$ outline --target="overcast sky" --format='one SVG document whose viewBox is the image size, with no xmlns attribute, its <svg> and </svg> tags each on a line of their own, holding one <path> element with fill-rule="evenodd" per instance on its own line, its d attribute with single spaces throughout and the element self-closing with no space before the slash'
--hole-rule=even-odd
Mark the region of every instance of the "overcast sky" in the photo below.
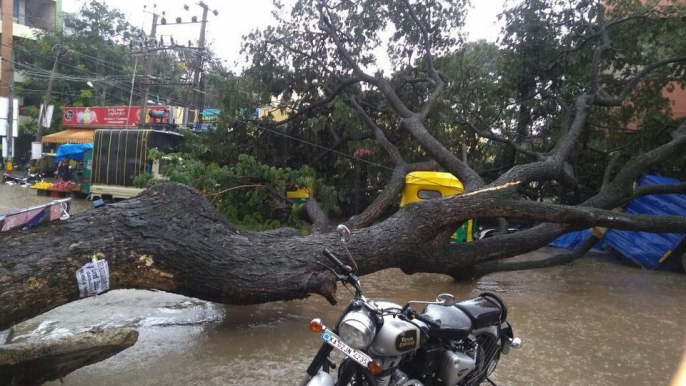
<svg viewBox="0 0 686 386">
<path fill-rule="evenodd" d="M 241 37 L 256 28 L 266 26 L 275 22 L 271 14 L 273 8 L 271 0 L 204 0 L 211 10 L 215 9 L 219 12 L 217 17 L 210 13 L 207 34 L 207 41 L 220 58 L 226 61 L 226 66 L 233 68 L 233 63 L 241 59 L 239 55 Z M 192 16 L 197 16 L 199 21 L 202 17 L 202 11 L 195 0 L 106 0 L 107 4 L 124 12 L 131 23 L 149 32 L 152 19 L 151 15 L 143 12 L 143 5 L 147 5 L 148 10 L 152 9 L 153 4 L 157 3 L 158 13 L 165 11 L 168 22 L 173 23 L 177 17 L 189 22 Z M 502 9 L 505 0 L 479 0 L 474 2 L 473 8 L 469 14 L 466 27 L 470 40 L 485 39 L 493 42 L 497 38 L 500 28 L 496 24 L 496 16 Z M 178 42 L 186 42 L 190 39 L 195 43 L 199 37 L 200 25 L 201 24 L 158 26 L 158 35 L 163 35 L 166 43 L 170 35 Z M 86 0 L 63 0 L 63 10 L 67 12 L 76 12 Z M 182 8 L 186 3 L 191 7 L 188 12 Z"/>
</svg>

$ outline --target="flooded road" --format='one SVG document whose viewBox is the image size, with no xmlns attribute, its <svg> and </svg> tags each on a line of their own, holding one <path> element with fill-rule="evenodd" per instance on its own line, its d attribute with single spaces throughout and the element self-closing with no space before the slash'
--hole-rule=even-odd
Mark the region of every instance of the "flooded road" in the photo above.
<svg viewBox="0 0 686 386">
<path fill-rule="evenodd" d="M 403 303 L 408 299 L 431 300 L 436 293 L 450 292 L 462 298 L 475 296 L 484 289 L 502 294 L 510 308 L 509 315 L 517 336 L 523 339 L 524 347 L 503 358 L 492 379 L 499 385 L 667 385 L 686 346 L 686 276 L 678 273 L 648 272 L 611 263 L 604 258 L 587 258 L 573 265 L 525 272 L 495 274 L 471 284 L 458 284 L 446 276 L 423 274 L 407 276 L 398 270 L 390 270 L 362 277 L 366 295 L 374 299 Z M 140 331 L 140 339 L 135 346 L 106 361 L 79 370 L 64 378 L 64 386 L 99 385 L 295 385 L 319 346 L 318 337 L 307 330 L 308 321 L 321 316 L 325 323 L 332 324 L 351 295 L 341 287 L 338 292 L 340 304 L 334 308 L 321 298 L 253 306 L 224 306 L 159 292 L 123 290 L 69 304 L 18 326 L 16 341 L 73 333 L 95 327 L 134 326 Z M 550 254 L 549 249 L 534 254 Z"/>
<path fill-rule="evenodd" d="M 46 196 L 38 196 L 35 190 L 27 187 L 23 187 L 16 185 L 6 185 L 0 182 L 0 214 L 4 214 L 14 210 L 25 208 L 50 202 L 57 199 Z M 89 209 L 93 207 L 92 202 L 81 199 L 72 199 L 70 210 L 71 214 Z"/>
<path fill-rule="evenodd" d="M 510 306 L 509 318 L 516 333 L 524 342 L 523 348 L 503 357 L 492 379 L 499 385 L 565 385 L 641 386 L 667 384 L 686 348 L 686 274 L 649 272 L 615 264 L 605 257 L 582 259 L 573 265 L 533 271 L 494 274 L 473 283 L 456 283 L 447 276 L 423 274 L 407 276 L 398 270 L 389 270 L 362 277 L 367 297 L 404 304 L 408 300 L 432 300 L 436 294 L 450 292 L 461 298 L 473 297 L 485 289 L 499 293 Z M 135 327 L 140 333 L 139 341 L 131 348 L 110 359 L 74 372 L 64 379 L 63 386 L 184 385 L 264 386 L 271 385 L 296 385 L 319 345 L 318 336 L 308 332 L 307 324 L 313 317 L 321 317 L 326 324 L 333 324 L 351 296 L 344 288 L 338 288 L 339 305 L 334 307 L 321 298 L 253 306 L 225 306 L 161 292 L 122 290 L 68 304 L 17 326 L 14 342 L 71 334 L 93 328 Z M 0 185 L 0 213 L 52 200 L 48 197 L 39 197 L 24 188 Z M 72 212 L 91 208 L 90 202 L 75 199 Z M 545 249 L 533 254 L 543 256 L 558 251 Z"/>
</svg>

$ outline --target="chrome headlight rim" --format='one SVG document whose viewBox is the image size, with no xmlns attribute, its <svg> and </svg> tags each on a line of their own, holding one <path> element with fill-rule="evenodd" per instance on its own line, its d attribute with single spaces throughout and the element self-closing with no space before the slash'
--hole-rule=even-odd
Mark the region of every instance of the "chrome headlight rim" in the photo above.
<svg viewBox="0 0 686 386">
<path fill-rule="evenodd" d="M 338 328 L 338 334 L 345 343 L 354 348 L 362 350 L 370 346 L 376 334 L 376 325 L 370 317 L 364 313 L 359 311 L 353 311 L 346 315 L 341 322 Z"/>
</svg>

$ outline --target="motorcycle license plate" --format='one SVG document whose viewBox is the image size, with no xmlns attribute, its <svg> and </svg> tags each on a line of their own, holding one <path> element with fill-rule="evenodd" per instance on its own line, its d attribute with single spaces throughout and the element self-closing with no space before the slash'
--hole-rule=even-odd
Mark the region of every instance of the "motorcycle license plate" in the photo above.
<svg viewBox="0 0 686 386">
<path fill-rule="evenodd" d="M 367 367 L 368 363 L 372 361 L 371 358 L 362 352 L 351 347 L 344 343 L 337 335 L 332 332 L 328 330 L 324 330 L 320 338 L 325 342 L 341 352 L 362 366 Z"/>
</svg>

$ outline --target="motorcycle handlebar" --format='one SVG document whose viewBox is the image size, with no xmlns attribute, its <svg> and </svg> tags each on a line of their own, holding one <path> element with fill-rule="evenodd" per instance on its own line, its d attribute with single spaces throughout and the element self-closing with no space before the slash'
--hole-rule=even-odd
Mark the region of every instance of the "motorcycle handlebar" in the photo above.
<svg viewBox="0 0 686 386">
<path fill-rule="evenodd" d="M 341 270 L 342 272 L 349 273 L 349 269 L 327 248 L 323 249 L 323 253 L 333 264 L 337 266 L 337 268 Z"/>
</svg>

